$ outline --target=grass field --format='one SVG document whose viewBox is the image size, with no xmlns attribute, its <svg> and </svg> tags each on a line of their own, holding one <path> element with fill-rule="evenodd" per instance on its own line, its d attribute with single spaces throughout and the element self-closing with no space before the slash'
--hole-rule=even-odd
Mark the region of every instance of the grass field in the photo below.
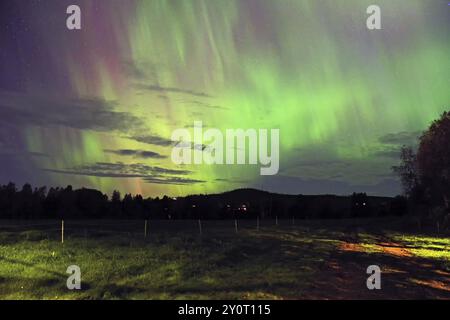
<svg viewBox="0 0 450 320">
<path fill-rule="evenodd" d="M 278 226 L 272 221 L 262 221 L 257 231 L 255 221 L 239 221 L 237 234 L 233 221 L 216 221 L 202 222 L 202 234 L 200 235 L 197 221 L 149 221 L 148 236 L 144 238 L 143 221 L 89 221 L 65 222 L 65 240 L 61 245 L 59 221 L 35 221 L 30 225 L 0 221 L 0 299 L 312 299 L 393 298 L 397 299 L 422 298 L 450 298 L 450 241 L 448 237 L 407 232 L 395 230 L 379 232 L 376 224 L 384 221 L 343 221 L 298 221 L 295 226 L 289 221 L 279 221 Z M 366 288 L 366 267 L 377 263 L 382 269 L 382 290 L 371 291 Z M 67 275 L 66 270 L 69 265 L 79 265 L 82 273 L 82 290 L 68 290 L 66 286 Z"/>
</svg>

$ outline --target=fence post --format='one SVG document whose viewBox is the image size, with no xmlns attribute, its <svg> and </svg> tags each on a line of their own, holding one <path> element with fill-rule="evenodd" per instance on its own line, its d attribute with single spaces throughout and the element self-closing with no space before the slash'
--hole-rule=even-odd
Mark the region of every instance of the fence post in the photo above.
<svg viewBox="0 0 450 320">
<path fill-rule="evenodd" d="M 198 219 L 199 232 L 201 236 L 202 234 L 202 228 L 201 219 Z"/>
<path fill-rule="evenodd" d="M 63 245 L 64 241 L 64 220 L 62 220 L 61 223 L 61 242 Z"/>
<path fill-rule="evenodd" d="M 146 218 L 144 225 L 144 238 L 147 238 L 147 233 L 148 221 Z"/>
<path fill-rule="evenodd" d="M 238 233 L 238 222 L 236 218 L 235 221 L 235 232 Z"/>
</svg>

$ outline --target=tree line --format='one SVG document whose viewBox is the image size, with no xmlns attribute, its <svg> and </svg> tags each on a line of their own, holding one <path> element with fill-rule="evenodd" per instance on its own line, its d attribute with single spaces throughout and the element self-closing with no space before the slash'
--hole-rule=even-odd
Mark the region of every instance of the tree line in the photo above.
<svg viewBox="0 0 450 320">
<path fill-rule="evenodd" d="M 140 195 L 126 194 L 122 197 L 119 191 L 114 191 L 110 197 L 97 190 L 84 188 L 74 189 L 70 185 L 65 188 L 51 188 L 47 191 L 46 187 L 33 188 L 28 182 L 20 189 L 12 182 L 8 184 L 0 186 L 0 219 L 154 219 L 244 219 L 265 218 L 330 219 L 395 215 L 404 215 L 407 209 L 406 201 L 403 197 L 391 198 L 370 197 L 363 193 L 355 193 L 348 197 L 327 195 L 321 196 L 289 195 L 272 194 L 268 192 L 252 189 L 241 189 L 214 195 L 194 195 L 177 198 L 168 197 L 144 198 Z"/>
</svg>

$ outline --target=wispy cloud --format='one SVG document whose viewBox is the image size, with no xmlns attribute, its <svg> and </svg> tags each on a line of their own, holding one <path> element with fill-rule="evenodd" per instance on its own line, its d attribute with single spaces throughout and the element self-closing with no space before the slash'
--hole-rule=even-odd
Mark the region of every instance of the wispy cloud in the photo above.
<svg viewBox="0 0 450 320">
<path fill-rule="evenodd" d="M 203 183 L 206 181 L 193 179 L 176 177 L 169 177 L 159 178 L 150 177 L 146 178 L 143 178 L 144 181 L 148 183 L 161 184 L 182 185 L 187 185 L 192 184 Z"/>
<path fill-rule="evenodd" d="M 0 92 L 0 124 L 5 124 L 15 126 L 35 125 L 44 127 L 55 126 L 64 126 L 72 128 L 84 130 L 105 131 L 112 131 L 116 130 L 126 132 L 138 127 L 143 127 L 143 123 L 141 119 L 127 112 L 122 112 L 114 111 L 115 102 L 98 99 L 64 99 L 57 97 L 44 97 L 28 95 L 19 95 L 8 92 Z"/>
<path fill-rule="evenodd" d="M 124 149 L 114 150 L 108 149 L 103 150 L 107 153 L 109 153 L 122 156 L 131 156 L 135 158 L 141 158 L 145 159 L 149 158 L 160 159 L 167 158 L 167 156 L 162 155 L 156 152 L 150 151 L 140 150 Z"/>
<path fill-rule="evenodd" d="M 0 151 L 0 157 L 5 157 L 3 156 L 12 157 L 31 157 L 29 156 L 36 157 L 42 157 L 46 158 L 50 156 L 46 154 L 41 152 L 35 152 L 23 150 L 6 150 L 4 149 Z"/>
<path fill-rule="evenodd" d="M 174 87 L 165 87 L 157 85 L 149 85 L 140 83 L 135 85 L 135 88 L 140 90 L 144 90 L 158 92 L 169 92 L 176 93 L 185 94 L 198 97 L 203 97 L 210 98 L 211 96 L 203 92 L 199 92 L 192 90 Z"/>
<path fill-rule="evenodd" d="M 376 157 L 388 158 L 399 159 L 400 155 L 400 147 L 398 146 L 386 146 L 388 147 L 381 148 L 381 149 L 374 152 L 373 151 L 373 156 Z"/>
<path fill-rule="evenodd" d="M 218 105 L 214 105 L 200 101 L 196 100 L 191 100 L 193 101 L 188 101 L 186 102 L 192 105 L 204 108 L 213 109 L 229 110 L 229 108 L 223 107 Z"/>
<path fill-rule="evenodd" d="M 382 143 L 386 144 L 405 145 L 416 145 L 418 142 L 418 138 L 421 134 L 421 132 L 420 131 L 416 131 L 412 132 L 402 131 L 404 132 L 390 133 L 379 137 L 379 141 Z"/>
<path fill-rule="evenodd" d="M 227 183 L 240 184 L 247 184 L 251 182 L 251 180 L 242 179 L 238 178 L 218 178 L 214 181 Z"/>
<path fill-rule="evenodd" d="M 174 145 L 174 141 L 171 140 L 160 136 L 154 135 L 132 135 L 134 136 L 129 136 L 128 138 L 142 143 L 160 146 L 169 146 Z"/>
<path fill-rule="evenodd" d="M 185 177 L 193 172 L 186 170 L 172 169 L 155 166 L 149 166 L 141 163 L 127 164 L 120 162 L 114 163 L 102 162 L 98 162 L 93 164 L 80 166 L 64 169 L 55 169 L 47 168 L 41 169 L 47 172 L 58 174 L 88 176 L 108 178 L 141 178 L 145 183 L 166 184 L 171 184 L 180 185 L 206 182 L 202 180 L 193 179 Z"/>
</svg>

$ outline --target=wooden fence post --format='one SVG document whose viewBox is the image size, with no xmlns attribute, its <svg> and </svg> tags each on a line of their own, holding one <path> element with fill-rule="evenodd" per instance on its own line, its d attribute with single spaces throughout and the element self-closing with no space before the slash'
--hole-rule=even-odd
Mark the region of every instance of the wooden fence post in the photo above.
<svg viewBox="0 0 450 320">
<path fill-rule="evenodd" d="M 146 218 L 144 225 L 144 238 L 147 238 L 147 231 L 148 225 L 148 221 Z"/>
<path fill-rule="evenodd" d="M 64 220 L 62 220 L 61 223 L 61 242 L 63 245 L 64 241 Z"/>
<path fill-rule="evenodd" d="M 201 236 L 202 234 L 202 228 L 201 219 L 198 219 L 199 232 Z"/>
</svg>

